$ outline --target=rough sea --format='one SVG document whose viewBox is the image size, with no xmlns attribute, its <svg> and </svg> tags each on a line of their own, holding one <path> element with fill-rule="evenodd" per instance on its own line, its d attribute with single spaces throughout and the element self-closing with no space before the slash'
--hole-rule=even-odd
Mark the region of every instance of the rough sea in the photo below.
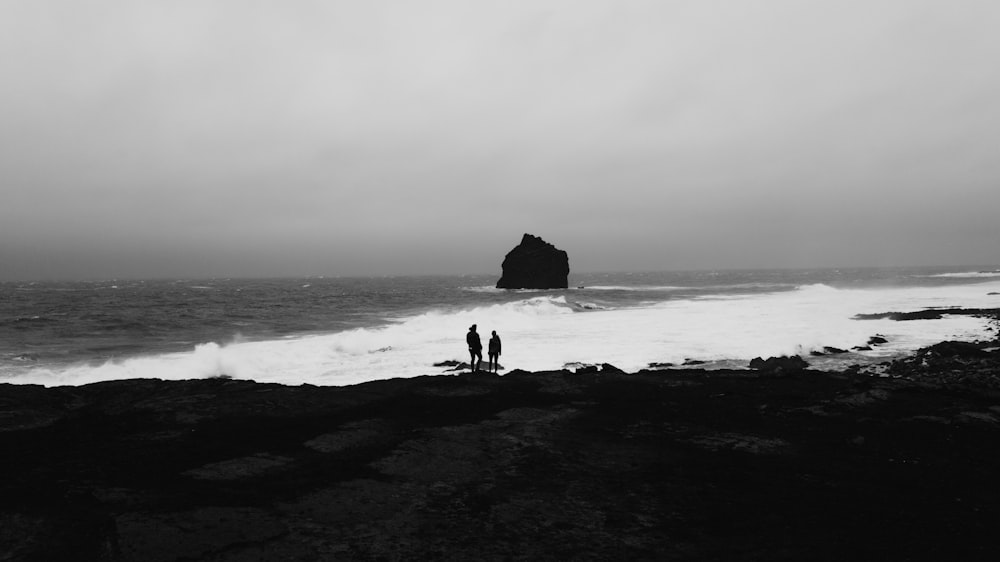
<svg viewBox="0 0 1000 562">
<path fill-rule="evenodd" d="M 503 340 L 503 369 L 545 370 L 608 362 L 631 373 L 653 364 L 696 364 L 703 368 L 744 368 L 751 358 L 799 354 L 821 369 L 841 369 L 851 364 L 883 362 L 944 339 L 974 340 L 991 337 L 987 320 L 968 316 L 908 321 L 854 319 L 855 315 L 943 307 L 1000 308 L 1000 270 L 994 267 L 962 268 L 778 270 L 570 274 L 570 290 L 506 291 L 493 288 L 499 276 L 176 280 L 126 280 L 91 282 L 14 282 L 0 284 L 0 382 L 69 385 L 128 378 L 182 379 L 221 376 L 287 384 L 346 385 L 377 379 L 449 373 L 448 367 L 434 367 L 435 362 L 468 361 L 464 335 L 475 322 L 485 344 L 494 329 Z M 811 356 L 827 346 L 851 351 L 846 354 Z M 875 334 L 889 341 L 861 351 Z"/>
</svg>

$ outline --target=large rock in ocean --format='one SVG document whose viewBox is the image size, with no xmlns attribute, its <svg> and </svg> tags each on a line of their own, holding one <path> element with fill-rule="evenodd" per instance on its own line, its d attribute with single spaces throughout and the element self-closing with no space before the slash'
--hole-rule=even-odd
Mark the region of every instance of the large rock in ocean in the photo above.
<svg viewBox="0 0 1000 562">
<path fill-rule="evenodd" d="M 569 268 L 567 253 L 554 247 L 540 238 L 526 233 L 518 246 L 508 252 L 502 264 L 502 276 L 495 287 L 506 289 L 544 289 L 567 288 Z"/>
</svg>

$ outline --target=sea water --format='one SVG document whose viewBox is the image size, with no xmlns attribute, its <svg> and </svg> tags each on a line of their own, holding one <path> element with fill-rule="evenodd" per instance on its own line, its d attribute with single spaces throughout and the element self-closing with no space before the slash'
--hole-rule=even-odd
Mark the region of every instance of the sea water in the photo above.
<svg viewBox="0 0 1000 562">
<path fill-rule="evenodd" d="M 509 291 L 493 288 L 499 275 L 432 277 L 170 280 L 0 283 L 0 382 L 69 385 L 129 378 L 183 379 L 220 376 L 288 384 L 345 385 L 377 379 L 449 373 L 448 367 L 433 366 L 446 361 L 469 361 L 464 334 L 475 323 L 485 344 L 494 329 L 503 340 L 503 369 L 548 370 L 583 364 L 610 363 L 629 372 L 654 364 L 697 364 L 703 368 L 745 368 L 751 358 L 798 354 L 824 369 L 839 369 L 851 364 L 885 361 L 941 340 L 975 340 L 993 336 L 988 319 L 951 315 L 935 320 L 858 320 L 855 315 L 934 308 L 1000 308 L 1000 271 L 993 267 L 969 268 L 781 270 L 571 274 L 569 290 Z M 848 350 L 865 346 L 873 335 L 885 336 L 889 343 L 840 355 L 811 356 L 827 346 Z"/>
</svg>

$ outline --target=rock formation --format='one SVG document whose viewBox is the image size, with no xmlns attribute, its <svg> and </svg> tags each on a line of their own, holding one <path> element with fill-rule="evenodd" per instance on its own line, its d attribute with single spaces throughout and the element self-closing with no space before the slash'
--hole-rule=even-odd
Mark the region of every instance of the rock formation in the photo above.
<svg viewBox="0 0 1000 562">
<path fill-rule="evenodd" d="M 749 368 L 764 372 L 777 374 L 800 371 L 809 367 L 807 362 L 797 355 L 790 356 L 770 357 L 765 360 L 760 357 L 754 358 L 749 364 Z"/>
<path fill-rule="evenodd" d="M 508 252 L 502 264 L 502 276 L 495 287 L 506 289 L 546 289 L 567 288 L 569 268 L 567 252 L 556 248 L 539 237 L 526 233 L 518 246 Z"/>
<path fill-rule="evenodd" d="M 778 375 L 742 370 L 676 370 L 622 374 L 606 365 L 590 373 L 512 371 L 501 376 L 484 373 L 389 379 L 345 387 L 285 386 L 230 379 L 108 381 L 74 388 L 0 384 L 0 561 L 384 560 L 749 560 L 1000 560 L 995 521 L 1000 520 L 1000 407 L 1000 353 L 993 342 L 971 347 L 948 342 L 887 366 L 863 366 L 856 374 L 793 370 Z"/>
</svg>

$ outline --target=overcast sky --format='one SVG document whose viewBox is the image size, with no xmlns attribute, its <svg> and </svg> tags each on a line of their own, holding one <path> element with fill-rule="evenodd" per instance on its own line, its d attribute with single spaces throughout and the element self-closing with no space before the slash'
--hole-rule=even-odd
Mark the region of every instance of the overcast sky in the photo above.
<svg viewBox="0 0 1000 562">
<path fill-rule="evenodd" d="M 499 273 L 503 256 L 529 231 L 569 252 L 572 271 L 783 267 L 996 264 L 1000 259 L 1000 7 L 996 0 L 498 0 L 344 1 L 322 0 L 0 0 L 0 279 L 150 277 Z"/>
</svg>

